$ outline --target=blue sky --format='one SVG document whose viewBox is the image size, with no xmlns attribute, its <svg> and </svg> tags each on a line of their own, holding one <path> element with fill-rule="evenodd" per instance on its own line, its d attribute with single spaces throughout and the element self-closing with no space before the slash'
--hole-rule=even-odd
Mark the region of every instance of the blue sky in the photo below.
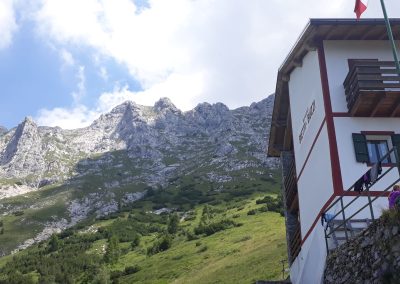
<svg viewBox="0 0 400 284">
<path fill-rule="evenodd" d="M 354 2 L 346 0 L 328 1 L 264 0 L 147 0 L 0 0 L 0 90 L 1 94 L 0 113 L 0 124 L 9 128 L 16 126 L 26 116 L 31 116 L 39 125 L 60 126 L 64 128 L 84 127 L 101 114 L 127 99 L 133 100 L 141 104 L 150 105 L 161 97 L 168 97 L 182 110 L 190 109 L 200 102 L 222 102 L 233 108 L 259 101 L 274 92 L 276 71 L 310 17 L 353 17 Z M 372 1 L 363 17 L 380 17 L 381 13 L 378 1 Z M 400 4 L 393 0 L 386 0 L 390 17 L 395 17 L 400 15 Z"/>
</svg>

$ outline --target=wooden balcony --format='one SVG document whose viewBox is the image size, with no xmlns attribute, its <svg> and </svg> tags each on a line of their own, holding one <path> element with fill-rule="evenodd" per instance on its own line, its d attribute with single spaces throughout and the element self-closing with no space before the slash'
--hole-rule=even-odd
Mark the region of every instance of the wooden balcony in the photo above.
<svg viewBox="0 0 400 284">
<path fill-rule="evenodd" d="M 301 249 L 301 234 L 300 225 L 299 223 L 294 234 L 291 238 L 290 243 L 290 249 L 291 259 L 294 260 L 298 255 Z"/>
<path fill-rule="evenodd" d="M 344 85 L 347 104 L 349 113 L 353 116 L 362 117 L 400 117 L 400 76 L 397 74 L 394 62 L 388 61 L 366 60 L 358 60 L 351 63 L 353 63 L 347 76 L 343 84 Z"/>
<path fill-rule="evenodd" d="M 297 209 L 294 205 L 298 203 L 294 202 L 297 201 L 297 185 L 296 176 L 295 165 L 294 160 L 293 160 L 290 165 L 288 173 L 284 181 L 285 194 L 286 204 L 287 209 L 291 211 Z"/>
</svg>

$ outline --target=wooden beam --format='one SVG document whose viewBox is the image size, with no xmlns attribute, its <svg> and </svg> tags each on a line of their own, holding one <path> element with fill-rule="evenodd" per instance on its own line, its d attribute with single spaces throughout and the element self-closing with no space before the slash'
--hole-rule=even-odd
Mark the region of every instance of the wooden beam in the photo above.
<svg viewBox="0 0 400 284">
<path fill-rule="evenodd" d="M 400 98 L 398 98 L 393 106 L 393 107 L 390 112 L 390 117 L 395 117 L 398 112 L 399 112 L 400 108 Z"/>
<path fill-rule="evenodd" d="M 290 75 L 289 74 L 286 74 L 282 75 L 282 76 L 281 80 L 285 82 L 288 82 L 290 79 Z"/>
<path fill-rule="evenodd" d="M 372 26 L 374 27 L 368 29 L 361 38 L 361 40 L 365 40 L 368 39 L 369 36 L 375 32 L 376 32 L 376 26 Z"/>
<path fill-rule="evenodd" d="M 330 38 L 335 31 L 335 28 L 337 27 L 331 26 L 327 31 L 324 38 L 327 40 L 328 40 L 332 39 Z"/>
<path fill-rule="evenodd" d="M 277 127 L 285 127 L 286 125 L 286 120 L 284 119 L 280 120 L 276 120 L 272 121 L 272 124 Z"/>
<path fill-rule="evenodd" d="M 317 49 L 317 45 L 316 43 L 312 41 L 309 41 L 305 43 L 304 46 L 305 50 L 310 51 L 315 51 Z"/>
<path fill-rule="evenodd" d="M 362 96 L 362 94 L 359 94 L 359 96 L 356 100 L 352 107 L 351 106 L 351 110 L 350 112 L 352 116 L 357 116 L 354 114 L 356 114 L 361 104 L 361 100 L 360 96 Z"/>
<path fill-rule="evenodd" d="M 373 107 L 371 113 L 370 112 L 370 117 L 374 117 L 379 109 L 382 103 L 386 97 L 386 94 L 384 93 L 380 94 L 379 93 L 373 103 Z"/>
<path fill-rule="evenodd" d="M 297 58 L 292 61 L 294 66 L 297 67 L 302 67 L 302 63 L 303 65 L 302 59 L 298 58 Z"/>
<path fill-rule="evenodd" d="M 283 148 L 287 151 L 287 150 L 291 150 L 292 140 L 293 132 L 292 134 L 291 118 L 290 107 L 287 116 L 286 126 L 284 138 Z"/>
</svg>

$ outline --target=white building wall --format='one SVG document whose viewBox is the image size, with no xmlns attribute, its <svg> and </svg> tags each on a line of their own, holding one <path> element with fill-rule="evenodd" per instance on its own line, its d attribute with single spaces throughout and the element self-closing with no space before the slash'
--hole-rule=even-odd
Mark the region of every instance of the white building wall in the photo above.
<svg viewBox="0 0 400 284">
<path fill-rule="evenodd" d="M 292 123 L 294 150 L 296 158 L 296 169 L 298 176 L 304 163 L 323 120 L 325 116 L 319 67 L 318 59 L 318 55 L 316 51 L 311 51 L 303 59 L 303 63 L 302 67 L 298 67 L 290 74 L 289 89 L 290 103 Z M 306 115 L 315 100 L 315 109 L 310 119 L 305 118 Z M 306 124 L 303 138 L 301 144 L 299 140 L 299 136 L 304 126 Z"/>
<path fill-rule="evenodd" d="M 303 66 L 295 69 L 290 75 L 289 87 L 296 169 L 298 176 L 306 161 L 314 140 L 325 116 L 318 58 L 317 52 L 309 52 L 303 59 Z M 303 238 L 311 227 L 320 210 L 333 194 L 333 186 L 328 137 L 325 123 L 298 182 L 301 231 Z M 347 59 L 366 59 L 393 60 L 389 42 L 380 41 L 353 41 L 324 41 L 324 45 L 332 107 L 333 112 L 348 112 L 344 93 L 343 82 L 348 72 L 348 64 Z M 363 118 L 335 117 L 334 120 L 339 158 L 344 189 L 349 188 L 368 168 L 366 164 L 356 162 L 351 134 L 363 131 L 393 131 L 400 134 L 400 118 Z M 318 223 L 303 245 L 299 255 L 291 266 L 291 280 L 295 283 L 321 283 L 325 264 L 326 251 L 323 227 Z M 399 176 L 397 170 L 394 170 L 385 178 L 370 190 L 382 190 Z M 315 101 L 315 111 L 307 123 L 302 142 L 298 138 L 304 125 L 304 117 L 313 101 Z M 381 211 L 387 207 L 387 197 L 379 199 L 374 205 L 374 211 L 378 217 Z M 366 203 L 366 198 L 361 197 L 346 211 L 347 216 L 353 213 Z M 370 211 L 367 207 L 357 218 L 370 218 Z M 345 197 L 345 204 L 352 200 L 352 197 Z M 332 211 L 339 210 L 338 207 Z"/>
<path fill-rule="evenodd" d="M 303 245 L 301 250 L 298 256 L 291 266 L 290 271 L 290 277 L 293 284 L 313 283 L 314 284 L 323 283 L 323 276 L 325 267 L 326 251 L 325 239 L 324 234 L 324 230 L 321 224 L 318 224 Z"/>
<path fill-rule="evenodd" d="M 332 195 L 333 193 L 333 185 L 331 168 L 329 151 L 329 147 L 327 131 L 325 125 L 322 130 L 320 135 L 315 145 L 300 179 L 298 181 L 298 190 L 301 225 L 301 232 L 303 238 L 306 235 L 319 213 L 321 209 Z"/>
<path fill-rule="evenodd" d="M 302 239 L 306 235 L 323 206 L 333 194 L 333 187 L 328 138 L 325 120 L 325 113 L 320 75 L 318 56 L 317 52 L 313 51 L 308 53 L 303 59 L 303 67 L 298 67 L 290 74 L 289 89 L 294 148 L 296 163 L 296 170 L 298 177 L 298 190 Z M 318 223 L 316 229 L 312 232 L 303 245 L 299 255 L 291 266 L 291 280 L 295 283 L 320 283 L 323 272 L 326 252 L 322 228 Z M 302 131 L 304 135 L 301 142 L 299 138 Z M 321 127 L 321 131 L 317 140 L 315 140 Z M 312 114 L 307 117 L 312 107 Z M 311 151 L 314 140 L 315 144 Z"/>
<path fill-rule="evenodd" d="M 348 112 L 343 83 L 349 71 L 347 59 L 376 59 L 380 60 L 393 61 L 393 57 L 390 45 L 388 41 L 353 41 L 344 40 L 340 41 L 324 41 L 325 56 L 328 76 L 329 87 L 333 112 Z"/>
<path fill-rule="evenodd" d="M 345 117 L 336 117 L 334 120 L 339 158 L 341 169 L 343 184 L 345 190 L 351 187 L 357 179 L 361 177 L 369 168 L 366 163 L 358 163 L 356 160 L 352 137 L 352 133 L 359 133 L 362 131 L 392 131 L 396 133 L 400 133 L 400 118 L 367 118 Z M 382 181 L 377 183 L 371 190 L 382 190 L 384 189 L 399 177 L 398 171 L 394 169 L 389 172 Z M 383 167 L 383 171 L 388 168 Z"/>
</svg>

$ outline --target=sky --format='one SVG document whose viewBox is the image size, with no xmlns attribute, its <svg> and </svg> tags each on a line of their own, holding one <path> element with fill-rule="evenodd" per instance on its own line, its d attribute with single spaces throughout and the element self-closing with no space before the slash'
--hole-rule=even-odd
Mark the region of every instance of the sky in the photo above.
<svg viewBox="0 0 400 284">
<path fill-rule="evenodd" d="M 168 97 L 181 110 L 186 111 L 203 102 L 211 103 L 222 102 L 232 109 L 262 100 L 275 91 L 276 72 L 310 18 L 354 18 L 354 1 L 349 0 L 139 0 L 0 0 L 0 125 L 10 128 L 15 127 L 27 116 L 32 117 L 38 125 L 57 126 L 68 129 L 87 126 L 102 113 L 129 99 L 143 105 L 153 105 L 160 97 Z M 383 17 L 379 0 L 370 0 L 363 18 Z M 400 17 L 400 2 L 396 0 L 385 0 L 389 17 Z"/>
</svg>

